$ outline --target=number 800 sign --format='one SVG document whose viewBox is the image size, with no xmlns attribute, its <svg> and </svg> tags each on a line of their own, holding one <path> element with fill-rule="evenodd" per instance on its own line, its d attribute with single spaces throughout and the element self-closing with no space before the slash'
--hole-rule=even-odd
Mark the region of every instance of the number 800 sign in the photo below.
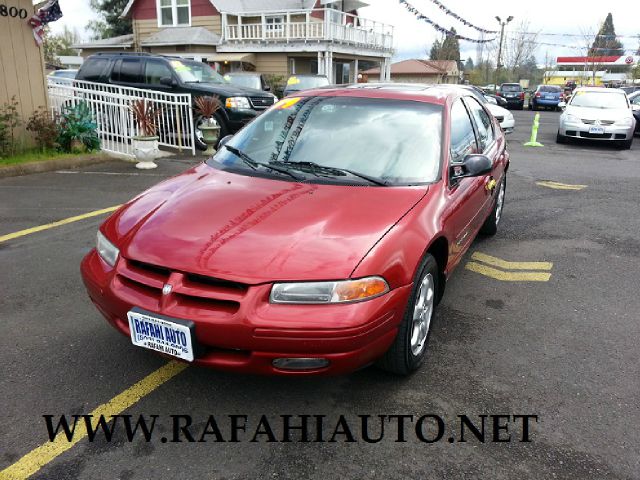
<svg viewBox="0 0 640 480">
<path fill-rule="evenodd" d="M 8 7 L 4 4 L 0 4 L 0 17 L 10 17 L 15 18 L 26 19 L 28 15 L 27 9 L 22 8 L 18 8 L 14 6 Z"/>
</svg>

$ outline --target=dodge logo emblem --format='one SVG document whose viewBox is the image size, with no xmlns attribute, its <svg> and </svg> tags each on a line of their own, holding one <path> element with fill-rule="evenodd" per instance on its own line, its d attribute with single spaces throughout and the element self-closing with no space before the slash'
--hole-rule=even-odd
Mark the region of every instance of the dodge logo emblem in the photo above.
<svg viewBox="0 0 640 480">
<path fill-rule="evenodd" d="M 169 284 L 165 284 L 163 287 L 162 292 L 163 295 L 167 295 L 171 293 L 173 286 Z"/>
</svg>

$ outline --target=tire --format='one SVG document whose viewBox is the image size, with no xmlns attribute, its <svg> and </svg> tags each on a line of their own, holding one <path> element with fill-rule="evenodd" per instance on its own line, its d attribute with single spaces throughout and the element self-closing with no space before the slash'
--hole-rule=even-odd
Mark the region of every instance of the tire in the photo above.
<svg viewBox="0 0 640 480">
<path fill-rule="evenodd" d="M 496 195 L 496 201 L 495 201 L 491 212 L 480 229 L 480 233 L 484 235 L 494 235 L 497 233 L 499 224 L 502 217 L 504 206 L 504 202 L 506 194 L 506 172 L 498 188 Z"/>
<path fill-rule="evenodd" d="M 207 144 L 203 142 L 202 138 L 199 133 L 199 125 L 203 122 L 204 118 L 202 115 L 199 115 L 194 118 L 194 129 L 195 145 L 197 150 L 204 151 L 207 149 Z M 221 115 L 215 112 L 214 116 L 220 127 L 219 138 L 220 139 L 224 138 L 228 133 L 228 129 L 224 120 Z"/>
<path fill-rule="evenodd" d="M 620 141 L 618 144 L 618 148 L 622 150 L 630 150 L 633 142 L 633 136 L 632 138 L 628 140 Z"/>
<path fill-rule="evenodd" d="M 440 275 L 436 259 L 430 254 L 426 254 L 419 265 L 405 313 L 394 342 L 387 352 L 377 361 L 377 366 L 382 369 L 398 375 L 406 376 L 420 367 L 425 357 L 440 289 Z"/>
<path fill-rule="evenodd" d="M 560 134 L 559 130 L 557 133 L 556 139 L 556 143 L 561 144 L 563 144 L 567 143 L 567 139 L 566 136 Z"/>
</svg>

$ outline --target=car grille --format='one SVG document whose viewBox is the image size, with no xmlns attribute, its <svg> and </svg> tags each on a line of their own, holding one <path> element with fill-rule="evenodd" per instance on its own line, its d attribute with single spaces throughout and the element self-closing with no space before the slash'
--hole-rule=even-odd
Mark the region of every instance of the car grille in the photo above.
<svg viewBox="0 0 640 480">
<path fill-rule="evenodd" d="M 119 284 L 118 292 L 131 303 L 138 305 L 142 296 L 145 304 L 140 306 L 159 310 L 170 315 L 188 318 L 197 311 L 198 316 L 209 316 L 213 318 L 219 318 L 230 317 L 238 311 L 240 304 L 248 290 L 248 285 L 190 273 L 182 272 L 129 259 L 122 258 L 118 263 L 116 273 L 116 280 Z M 163 295 L 163 287 L 167 284 L 171 284 L 173 288 L 169 294 Z"/>
<path fill-rule="evenodd" d="M 596 134 L 585 132 L 580 132 L 580 137 L 584 138 L 597 139 L 608 139 L 612 138 L 610 133 Z"/>
<path fill-rule="evenodd" d="M 613 120 L 600 120 L 599 123 L 604 126 L 607 125 L 612 125 L 616 122 Z M 585 124 L 593 125 L 597 122 L 594 120 L 586 119 L 582 119 L 582 122 Z"/>
<path fill-rule="evenodd" d="M 274 104 L 274 97 L 270 96 L 266 96 L 264 97 L 249 97 L 252 105 L 255 109 L 260 110 L 268 108 Z"/>
</svg>

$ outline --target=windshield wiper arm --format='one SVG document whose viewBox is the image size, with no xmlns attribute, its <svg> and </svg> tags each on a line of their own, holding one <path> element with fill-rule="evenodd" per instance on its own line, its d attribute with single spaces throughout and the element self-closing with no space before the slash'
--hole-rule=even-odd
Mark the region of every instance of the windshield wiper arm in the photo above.
<svg viewBox="0 0 640 480">
<path fill-rule="evenodd" d="M 347 173 L 351 175 L 365 180 L 373 184 L 380 186 L 387 186 L 388 184 L 380 179 L 358 172 L 347 169 L 336 167 L 329 166 L 325 166 L 318 164 L 314 162 L 303 161 L 301 162 L 280 162 L 280 163 L 296 165 L 309 168 L 313 170 L 323 171 L 325 173 L 336 172 Z"/>
<path fill-rule="evenodd" d="M 258 170 L 258 167 L 262 167 L 270 169 L 277 172 L 285 174 L 296 180 L 304 180 L 304 178 L 294 174 L 287 169 L 276 166 L 255 161 L 251 157 L 241 150 L 235 147 L 225 144 L 224 147 L 232 153 L 242 160 L 254 170 Z"/>
</svg>

